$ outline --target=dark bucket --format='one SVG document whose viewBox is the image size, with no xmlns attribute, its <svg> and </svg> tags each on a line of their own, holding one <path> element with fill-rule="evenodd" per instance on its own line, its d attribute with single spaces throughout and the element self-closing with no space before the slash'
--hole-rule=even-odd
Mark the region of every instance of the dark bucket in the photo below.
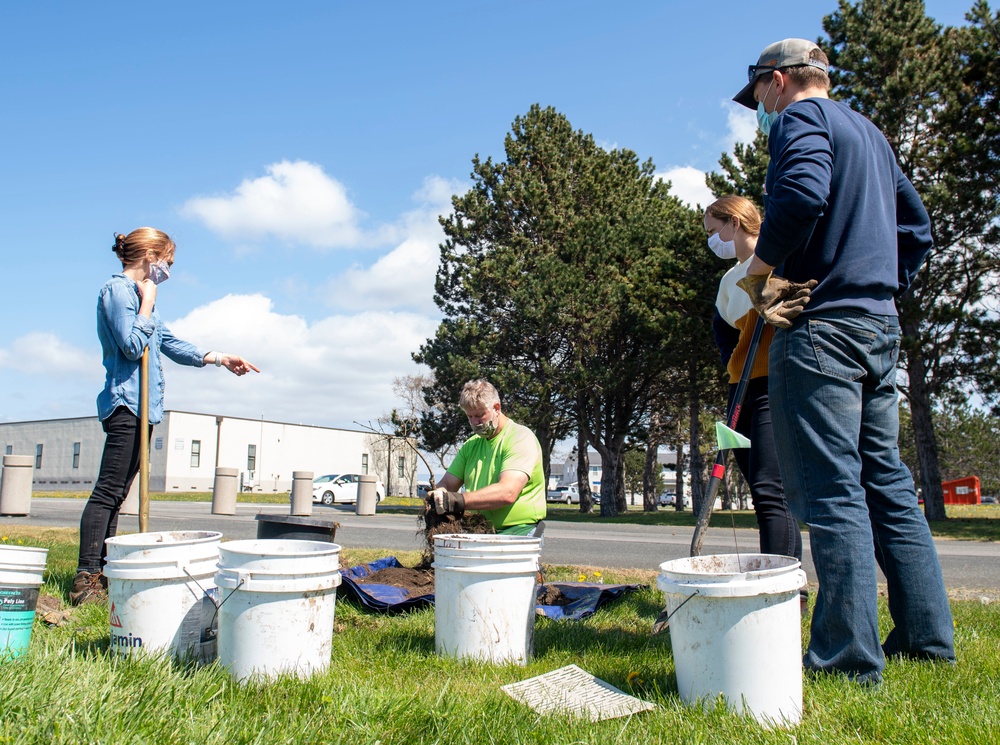
<svg viewBox="0 0 1000 745">
<path fill-rule="evenodd" d="M 330 519 L 306 516 L 257 514 L 255 518 L 258 524 L 257 533 L 257 539 L 279 539 L 320 541 L 333 543 L 338 523 Z"/>
</svg>

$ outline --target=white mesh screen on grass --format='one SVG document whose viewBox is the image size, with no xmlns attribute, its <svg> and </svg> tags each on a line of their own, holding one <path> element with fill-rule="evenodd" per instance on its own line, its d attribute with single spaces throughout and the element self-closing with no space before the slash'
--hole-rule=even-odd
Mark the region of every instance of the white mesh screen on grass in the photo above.
<svg viewBox="0 0 1000 745">
<path fill-rule="evenodd" d="M 575 714 L 595 722 L 601 720 L 625 716 L 656 708 L 655 704 L 649 703 L 629 695 L 574 665 L 564 667 L 530 679 L 501 687 L 504 692 L 542 714 L 565 712 Z"/>
</svg>

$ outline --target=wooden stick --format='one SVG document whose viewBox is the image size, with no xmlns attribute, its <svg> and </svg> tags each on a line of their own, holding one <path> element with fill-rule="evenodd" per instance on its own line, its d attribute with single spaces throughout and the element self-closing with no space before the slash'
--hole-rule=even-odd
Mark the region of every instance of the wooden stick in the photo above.
<svg viewBox="0 0 1000 745">
<path fill-rule="evenodd" d="M 690 557 L 700 556 L 717 494 L 721 483 L 725 476 L 726 470 L 725 463 L 728 450 L 719 450 L 712 472 L 706 494 L 699 506 L 690 552 Z M 727 414 L 727 426 L 733 430 L 737 425 L 746 391 L 765 325 L 764 319 L 758 315 L 739 382 Z"/>
<path fill-rule="evenodd" d="M 149 410 L 149 363 L 148 358 L 149 352 L 147 347 L 143 352 L 141 364 L 140 397 L 140 456 L 139 479 L 139 531 L 143 533 L 148 532 L 149 524 Z"/>
</svg>

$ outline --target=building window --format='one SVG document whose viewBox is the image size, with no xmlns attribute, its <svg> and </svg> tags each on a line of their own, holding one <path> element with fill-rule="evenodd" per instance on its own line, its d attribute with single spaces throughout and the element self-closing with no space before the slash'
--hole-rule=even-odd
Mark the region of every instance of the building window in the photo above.
<svg viewBox="0 0 1000 745">
<path fill-rule="evenodd" d="M 41 469 L 42 465 L 43 444 L 36 444 L 35 467 L 37 469 Z"/>
<path fill-rule="evenodd" d="M 401 478 L 405 476 L 405 456 L 399 456 L 397 463 L 397 476 Z"/>
<path fill-rule="evenodd" d="M 247 469 L 248 471 L 252 471 L 256 470 L 256 453 L 257 449 L 255 444 L 248 444 Z"/>
<path fill-rule="evenodd" d="M 362 458 L 361 473 L 366 475 L 369 471 L 368 472 L 369 464 L 369 457 L 367 453 L 362 454 Z"/>
<path fill-rule="evenodd" d="M 200 459 L 201 441 L 196 440 L 192 440 L 191 447 L 191 467 L 196 468 L 200 467 Z"/>
<path fill-rule="evenodd" d="M 12 445 L 7 445 L 5 449 L 5 454 L 9 455 L 12 454 Z"/>
<path fill-rule="evenodd" d="M 79 467 L 80 455 L 81 443 L 76 441 L 73 445 L 73 449 L 72 468 L 77 470 Z"/>
</svg>

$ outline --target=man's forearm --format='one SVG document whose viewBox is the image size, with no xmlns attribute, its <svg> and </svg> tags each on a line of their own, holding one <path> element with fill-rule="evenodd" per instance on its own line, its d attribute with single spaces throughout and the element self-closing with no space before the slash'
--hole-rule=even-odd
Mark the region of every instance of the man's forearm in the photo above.
<svg viewBox="0 0 1000 745">
<path fill-rule="evenodd" d="M 514 504 L 527 482 L 526 479 L 523 484 L 518 485 L 516 481 L 509 482 L 501 481 L 478 490 L 465 492 L 466 509 L 481 510 L 492 510 L 502 508 Z"/>
</svg>

